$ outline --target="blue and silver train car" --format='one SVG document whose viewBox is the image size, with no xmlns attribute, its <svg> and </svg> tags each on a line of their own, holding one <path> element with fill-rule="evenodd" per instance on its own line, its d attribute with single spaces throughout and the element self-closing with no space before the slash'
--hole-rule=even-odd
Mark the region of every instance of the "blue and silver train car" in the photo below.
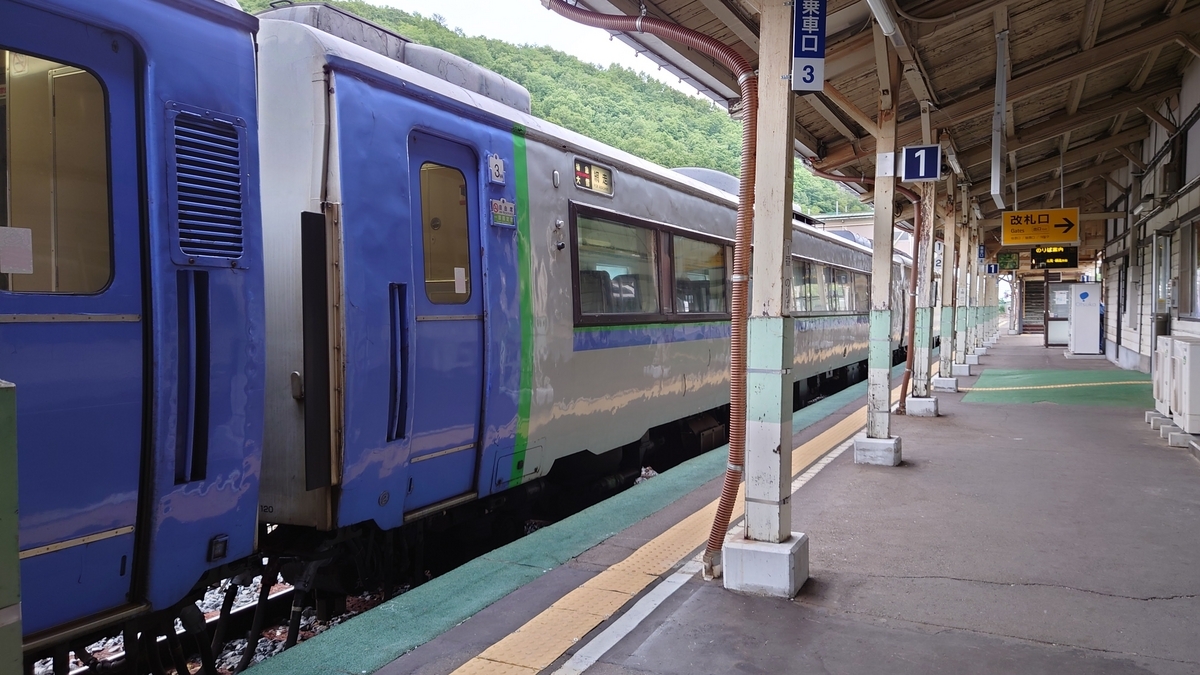
<svg viewBox="0 0 1200 675">
<path fill-rule="evenodd" d="M 703 415 L 728 403 L 729 277 L 736 203 L 733 195 L 530 116 L 528 96 L 518 85 L 448 54 L 417 45 L 329 6 L 297 5 L 260 14 L 261 138 L 268 311 L 267 422 L 260 515 L 264 523 L 330 530 L 372 521 L 383 530 L 532 481 L 615 449 L 634 447 L 654 427 Z M 803 297 L 798 297 L 797 380 L 807 384 L 866 359 L 869 249 L 797 223 L 794 248 Z M 901 312 L 892 333 L 899 350 Z"/>
<path fill-rule="evenodd" d="M 18 384 L 20 566 L 26 655 L 68 638 L 83 639 L 106 625 L 176 605 L 213 569 L 250 554 L 255 546 L 265 358 L 263 276 L 257 191 L 255 33 L 258 20 L 216 0 L 0 0 L 0 175 L 8 187 L 0 192 L 0 377 Z"/>
</svg>

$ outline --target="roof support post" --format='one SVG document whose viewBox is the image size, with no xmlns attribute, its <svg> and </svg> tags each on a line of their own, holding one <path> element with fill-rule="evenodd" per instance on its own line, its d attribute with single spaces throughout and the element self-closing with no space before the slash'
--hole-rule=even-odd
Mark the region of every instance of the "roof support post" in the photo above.
<svg viewBox="0 0 1200 675">
<path fill-rule="evenodd" d="M 729 534 L 722 550 L 724 588 L 773 597 L 793 597 L 808 577 L 808 536 L 791 531 L 792 437 L 792 381 L 794 325 L 791 313 L 793 275 L 791 259 L 794 97 L 787 75 L 791 70 L 792 3 L 781 0 L 763 0 L 761 11 L 757 129 L 753 239 L 752 295 L 749 305 L 746 381 L 746 424 L 744 486 L 745 533 Z"/>
<path fill-rule="evenodd" d="M 958 253 L 956 276 L 957 284 L 954 341 L 954 363 L 952 367 L 955 375 L 970 375 L 970 369 L 966 362 L 968 321 L 970 308 L 969 297 L 970 256 L 971 252 L 970 231 L 968 225 L 960 225 L 957 229 Z"/>
<path fill-rule="evenodd" d="M 956 186 L 951 178 L 947 187 L 949 195 L 949 206 L 943 222 L 943 249 L 939 304 L 941 309 L 939 368 L 940 378 L 952 378 L 954 358 L 954 316 L 957 252 L 957 219 L 966 211 L 966 186 Z M 962 202 L 962 208 L 956 207 L 956 202 L 960 198 Z M 957 390 L 955 385 L 950 391 Z M 947 382 L 943 386 L 951 384 Z"/>
<path fill-rule="evenodd" d="M 926 398 L 930 396 L 932 359 L 933 289 L 935 210 L 937 182 L 920 183 L 922 217 L 923 227 L 919 241 L 915 242 L 917 253 L 918 269 L 913 271 L 917 277 L 914 342 L 909 349 L 914 349 L 912 397 L 917 398 Z"/>
<path fill-rule="evenodd" d="M 900 460 L 900 442 L 890 435 L 890 374 L 892 362 L 892 294 L 893 238 L 895 211 L 895 152 L 900 70 L 896 54 L 877 23 L 873 26 L 879 88 L 879 134 L 876 145 L 871 301 L 869 331 L 867 417 L 866 434 L 855 439 L 855 462 L 897 466 Z"/>
<path fill-rule="evenodd" d="M 995 36 L 997 51 L 995 98 L 992 122 L 991 175 L 990 193 L 997 207 L 1003 210 L 1005 206 L 1004 197 L 1004 186 L 1007 131 L 1005 122 L 1007 98 L 1008 48 L 1008 30 L 1000 30 Z"/>
<path fill-rule="evenodd" d="M 756 170 L 753 241 L 752 294 L 748 329 L 745 511 L 746 539 L 776 543 L 790 537 L 791 509 L 789 504 L 791 480 L 793 321 L 791 316 L 792 277 L 791 244 L 793 155 L 792 136 L 794 98 L 787 75 L 791 69 L 791 40 L 792 8 L 782 0 L 763 2 L 760 36 L 758 139 L 755 163 Z"/>
</svg>

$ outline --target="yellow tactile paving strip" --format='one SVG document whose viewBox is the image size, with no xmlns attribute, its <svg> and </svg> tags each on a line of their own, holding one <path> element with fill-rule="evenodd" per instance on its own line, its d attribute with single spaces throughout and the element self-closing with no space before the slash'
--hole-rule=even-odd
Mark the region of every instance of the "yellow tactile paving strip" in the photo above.
<svg viewBox="0 0 1200 675">
<path fill-rule="evenodd" d="M 540 614 L 454 671 L 451 675 L 532 675 L 547 667 L 587 634 L 663 574 L 705 544 L 717 507 L 714 500 L 636 550 L 628 557 L 610 567 L 561 598 Z M 865 425 L 867 412 L 864 406 L 814 438 L 792 451 L 793 479 Z M 740 490 L 732 516 L 733 522 L 742 517 L 744 505 Z M 900 387 L 891 392 L 892 401 L 898 398 Z"/>
</svg>

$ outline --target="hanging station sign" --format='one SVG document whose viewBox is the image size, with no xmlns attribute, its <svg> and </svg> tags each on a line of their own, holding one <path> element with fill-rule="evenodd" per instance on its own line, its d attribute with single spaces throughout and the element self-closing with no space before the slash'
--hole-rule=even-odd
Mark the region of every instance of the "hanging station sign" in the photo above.
<svg viewBox="0 0 1200 675">
<path fill-rule="evenodd" d="M 941 145 L 934 144 L 932 145 L 907 146 L 902 149 L 901 174 L 901 180 L 905 182 L 932 182 L 941 180 Z"/>
<path fill-rule="evenodd" d="M 824 86 L 826 19 L 826 8 L 827 0 L 796 0 L 794 4 L 793 57 L 791 80 L 791 90 L 796 91 L 822 91 Z"/>
<path fill-rule="evenodd" d="M 1020 254 L 1017 252 L 1001 252 L 997 254 L 997 262 L 1000 270 L 1016 270 L 1020 268 Z"/>
<path fill-rule="evenodd" d="M 1031 252 L 1031 268 L 1036 269 L 1068 269 L 1078 267 L 1078 248 L 1071 246 L 1046 245 L 1033 248 Z"/>
<path fill-rule="evenodd" d="M 1080 237 L 1079 216 L 1078 208 L 1053 209 L 1018 211 L 1008 211 L 1003 213 L 1002 226 L 1002 246 L 1009 246 L 1058 244 L 1063 245 L 1078 245 Z"/>
</svg>

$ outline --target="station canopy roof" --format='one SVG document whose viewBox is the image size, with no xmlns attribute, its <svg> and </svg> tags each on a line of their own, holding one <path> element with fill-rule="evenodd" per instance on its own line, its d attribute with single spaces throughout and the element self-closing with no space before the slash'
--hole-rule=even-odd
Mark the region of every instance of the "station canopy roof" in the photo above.
<svg viewBox="0 0 1200 675">
<path fill-rule="evenodd" d="M 996 32 L 1007 28 L 1009 46 L 1006 203 L 1012 207 L 1012 170 L 1016 171 L 1020 209 L 1078 205 L 1088 219 L 1081 258 L 1090 258 L 1103 244 L 1103 214 L 1126 210 L 1106 197 L 1108 174 L 1142 158 L 1140 143 L 1151 135 L 1152 124 L 1179 125 L 1157 112 L 1163 100 L 1179 94 L 1184 69 L 1200 52 L 1193 37 L 1200 29 L 1200 0 L 930 0 L 881 0 L 892 11 L 899 29 L 891 38 L 903 71 L 897 131 L 897 147 L 923 142 L 921 103 L 927 103 L 930 125 L 951 148 L 982 214 L 987 240 L 997 248 L 1000 211 L 989 196 L 992 125 L 997 64 Z M 873 176 L 879 92 L 873 13 L 865 0 L 828 0 L 825 91 L 801 95 L 796 105 L 795 148 L 817 168 L 850 176 Z M 758 64 L 758 0 L 579 0 L 582 5 L 598 12 L 656 16 L 715 37 Z M 645 33 L 617 37 L 723 105 L 737 107 L 738 87 L 732 75 L 703 54 Z"/>
</svg>

